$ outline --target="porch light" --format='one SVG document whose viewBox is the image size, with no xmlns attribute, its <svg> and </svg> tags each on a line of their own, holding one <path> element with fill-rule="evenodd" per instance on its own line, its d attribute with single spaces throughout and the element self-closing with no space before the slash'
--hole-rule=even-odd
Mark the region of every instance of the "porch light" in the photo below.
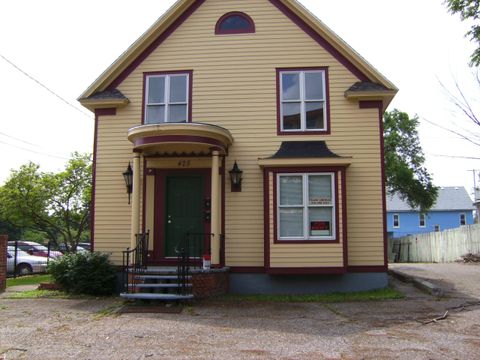
<svg viewBox="0 0 480 360">
<path fill-rule="evenodd" d="M 241 192 L 241 187 L 242 177 L 243 171 L 239 169 L 239 168 L 236 161 L 235 162 L 233 168 L 229 171 L 231 183 L 231 191 L 234 192 Z"/>
<path fill-rule="evenodd" d="M 130 204 L 130 199 L 133 187 L 133 171 L 130 163 L 129 163 L 126 171 L 122 173 L 125 181 L 126 186 L 128 195 L 128 204 Z"/>
</svg>

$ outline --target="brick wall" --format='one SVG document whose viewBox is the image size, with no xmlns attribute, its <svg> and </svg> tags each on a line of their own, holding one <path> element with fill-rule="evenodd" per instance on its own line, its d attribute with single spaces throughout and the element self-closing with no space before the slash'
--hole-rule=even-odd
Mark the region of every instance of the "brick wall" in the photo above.
<svg viewBox="0 0 480 360">
<path fill-rule="evenodd" d="M 3 235 L 0 235 L 0 293 L 4 292 L 6 288 L 6 263 L 7 259 L 6 255 L 7 249 L 7 245 L 8 237 Z"/>
<path fill-rule="evenodd" d="M 213 272 L 211 273 L 202 273 L 192 274 L 192 287 L 193 295 L 197 298 L 204 298 L 226 294 L 228 291 L 228 272 Z"/>
</svg>

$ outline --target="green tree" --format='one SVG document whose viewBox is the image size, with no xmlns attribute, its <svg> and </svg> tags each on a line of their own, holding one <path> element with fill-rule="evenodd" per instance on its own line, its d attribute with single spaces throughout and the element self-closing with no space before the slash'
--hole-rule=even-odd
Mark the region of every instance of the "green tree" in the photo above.
<svg viewBox="0 0 480 360">
<path fill-rule="evenodd" d="M 77 245 L 89 228 L 89 221 L 92 175 L 91 155 L 75 153 L 68 162 L 64 170 L 58 173 L 40 172 L 38 165 L 31 162 L 25 165 L 21 166 L 19 170 L 13 170 L 5 184 L 0 189 L 0 218 L 17 227 L 43 233 L 56 245 L 63 243 L 69 249 L 75 250 Z"/>
<path fill-rule="evenodd" d="M 471 56 L 471 66 L 480 66 L 480 26 L 479 22 L 480 16 L 480 0 L 446 0 L 445 2 L 449 11 L 453 14 L 459 13 L 461 17 L 462 21 L 468 19 L 474 22 L 470 29 L 467 33 L 466 36 L 470 37 L 471 41 L 477 43 L 477 47 Z"/>
<path fill-rule="evenodd" d="M 426 211 L 433 206 L 436 200 L 438 189 L 434 186 L 430 175 L 424 165 L 425 159 L 419 140 L 417 128 L 419 124 L 418 117 L 410 118 L 408 114 L 395 109 L 393 111 L 384 113 L 385 166 L 387 189 L 390 194 L 396 193 L 413 208 L 419 207 L 422 211 Z"/>
</svg>

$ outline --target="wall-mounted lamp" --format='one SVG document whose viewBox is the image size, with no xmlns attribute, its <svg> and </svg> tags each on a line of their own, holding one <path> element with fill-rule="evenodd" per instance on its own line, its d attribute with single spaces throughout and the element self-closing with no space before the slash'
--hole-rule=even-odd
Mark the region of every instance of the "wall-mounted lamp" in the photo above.
<svg viewBox="0 0 480 360">
<path fill-rule="evenodd" d="M 241 192 L 241 187 L 242 177 L 243 171 L 240 170 L 238 166 L 236 160 L 233 167 L 230 171 L 229 171 L 231 183 L 231 191 L 234 192 Z"/>
<path fill-rule="evenodd" d="M 126 186 L 128 195 L 128 204 L 130 204 L 130 199 L 133 187 L 133 171 L 130 163 L 129 163 L 126 171 L 122 173 L 125 181 Z"/>
</svg>

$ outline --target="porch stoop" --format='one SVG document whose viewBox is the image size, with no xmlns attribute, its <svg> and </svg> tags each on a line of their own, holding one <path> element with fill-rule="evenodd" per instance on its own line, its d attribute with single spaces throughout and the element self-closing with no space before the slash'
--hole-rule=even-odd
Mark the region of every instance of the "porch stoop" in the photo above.
<svg viewBox="0 0 480 360">
<path fill-rule="evenodd" d="M 125 299 L 132 300 L 147 300 L 170 301 L 183 301 L 193 299 L 191 276 L 185 276 L 186 283 L 183 286 L 179 281 L 178 273 L 176 268 L 147 267 L 147 269 L 143 269 L 142 274 L 132 274 L 128 287 L 132 291 L 120 293 L 120 296 Z"/>
</svg>

